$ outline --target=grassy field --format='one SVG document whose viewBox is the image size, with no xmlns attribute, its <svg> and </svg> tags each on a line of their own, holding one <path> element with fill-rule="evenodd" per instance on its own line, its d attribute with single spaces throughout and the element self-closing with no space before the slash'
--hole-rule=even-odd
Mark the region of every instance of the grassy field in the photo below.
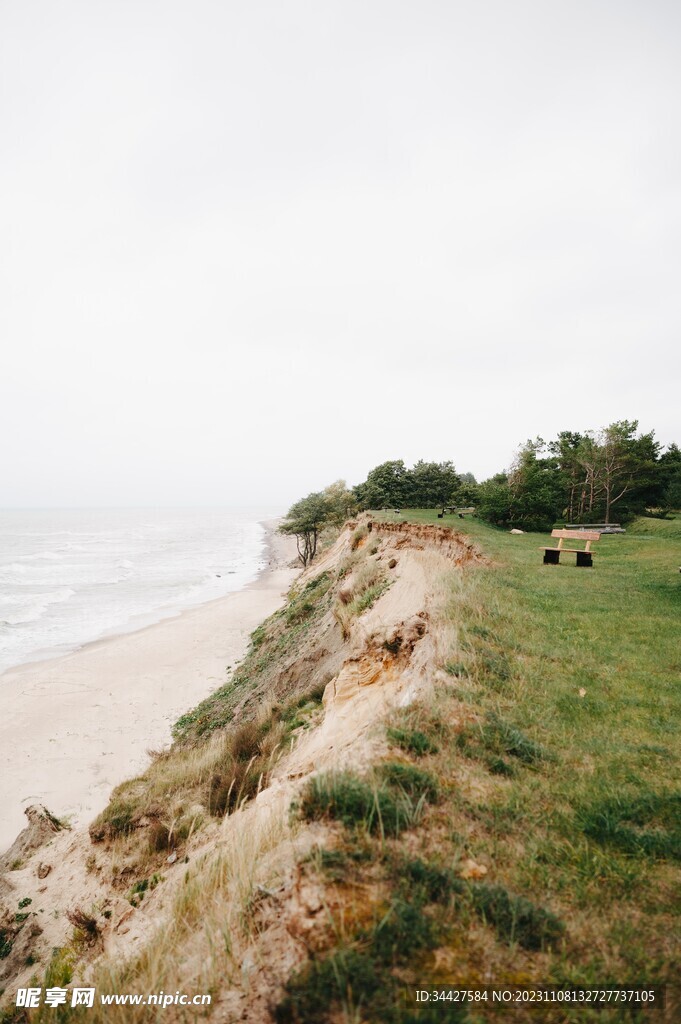
<svg viewBox="0 0 681 1024">
<path fill-rule="evenodd" d="M 543 566 L 539 546 L 548 541 L 540 534 L 513 536 L 472 519 L 443 521 L 471 536 L 492 561 L 489 567 L 452 575 L 450 601 L 444 615 L 457 638 L 444 668 L 452 682 L 429 708 L 413 707 L 400 713 L 392 724 L 393 736 L 407 737 L 400 745 L 440 782 L 443 795 L 437 806 L 428 809 L 409 849 L 434 870 L 469 859 L 488 868 L 487 877 L 511 899 L 530 898 L 536 908 L 547 908 L 565 926 L 561 940 L 538 950 L 499 930 L 493 942 L 488 929 L 462 911 L 449 919 L 446 943 L 454 959 L 426 967 L 429 978 L 472 984 L 529 980 L 584 985 L 665 983 L 678 978 L 681 931 L 681 790 L 678 785 L 681 750 L 681 646 L 678 639 L 681 604 L 681 521 L 637 520 L 624 535 L 604 536 L 595 546 L 594 569 L 576 569 L 569 554 L 560 566 Z M 597 1015 L 581 1009 L 541 1020 L 630 1020 L 622 1010 Z M 405 511 L 399 518 L 442 525 L 433 511 Z M 506 1011 L 505 1021 L 532 1019 L 525 1016 Z M 470 1021 L 489 1019 L 472 1011 Z M 482 922 L 495 925 L 493 911 Z"/>
<path fill-rule="evenodd" d="M 431 628 L 450 639 L 450 652 L 438 667 L 450 684 L 436 686 L 432 700 L 396 711 L 386 725 L 391 757 L 362 778 L 352 773 L 315 778 L 304 795 L 302 811 L 306 818 L 342 824 L 341 837 L 321 848 L 307 870 L 324 879 L 330 901 L 343 908 L 334 918 L 335 937 L 326 953 L 290 979 L 277 1019 L 283 1024 L 318 1021 L 321 1001 L 341 1007 L 340 1021 L 410 1024 L 447 1020 L 475 1024 L 491 1021 L 561 1024 L 648 1019 L 672 1022 L 681 1018 L 674 985 L 679 975 L 681 888 L 681 792 L 679 788 L 681 669 L 678 623 L 681 606 L 681 532 L 678 521 L 639 520 L 623 535 L 604 537 L 597 543 L 593 569 L 576 569 L 569 554 L 561 566 L 543 566 L 539 546 L 548 542 L 541 534 L 512 535 L 470 519 L 444 521 L 472 537 L 489 559 L 489 566 L 452 571 L 447 578 L 448 601 Z M 668 1009 L 649 1013 L 639 1007 L 478 1005 L 408 1009 L 400 999 L 404 985 L 511 986 L 523 984 L 598 988 L 667 985 Z M 432 511 L 403 512 L 401 519 L 444 525 Z"/>
</svg>

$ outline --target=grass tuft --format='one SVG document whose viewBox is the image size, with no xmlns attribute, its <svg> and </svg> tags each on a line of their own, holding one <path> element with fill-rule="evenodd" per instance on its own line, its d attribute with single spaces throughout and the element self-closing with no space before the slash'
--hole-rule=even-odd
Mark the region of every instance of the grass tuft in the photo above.
<svg viewBox="0 0 681 1024">
<path fill-rule="evenodd" d="M 400 790 L 409 796 L 416 799 L 423 798 L 432 804 L 438 801 L 440 794 L 440 788 L 438 782 L 432 774 L 409 764 L 398 762 L 388 762 L 380 765 L 378 770 L 380 775 L 389 786 Z"/>
<path fill-rule="evenodd" d="M 415 756 L 420 757 L 433 753 L 437 753 L 439 749 L 438 745 L 431 740 L 425 733 L 419 730 L 409 730 L 398 728 L 388 728 L 387 733 L 387 737 L 392 744 Z"/>
<path fill-rule="evenodd" d="M 432 949 L 438 945 L 439 931 L 433 918 L 428 916 L 421 900 L 414 898 L 413 894 L 407 899 L 400 895 L 393 899 L 382 918 L 366 938 L 371 944 L 374 953 L 382 962 L 396 965 L 405 962 L 416 952 L 423 949 Z"/>
<path fill-rule="evenodd" d="M 631 855 L 681 861 L 681 793 L 674 792 L 661 794 L 650 793 L 631 796 L 623 794 L 609 797 L 577 811 L 577 822 L 582 832 L 592 840 Z"/>
<path fill-rule="evenodd" d="M 457 737 L 457 746 L 466 756 L 483 761 L 490 772 L 500 775 L 513 776 L 514 772 L 513 766 L 505 758 L 513 758 L 527 766 L 535 767 L 542 762 L 555 760 L 553 756 L 545 747 L 529 738 L 525 733 L 511 725 L 493 712 L 488 714 L 484 723 L 472 725 L 462 730 Z"/>
<path fill-rule="evenodd" d="M 527 950 L 541 950 L 555 945 L 562 939 L 565 929 L 563 924 L 552 912 L 537 906 L 525 897 L 510 894 L 502 885 L 491 885 L 482 883 L 471 886 L 471 896 L 475 909 L 485 921 L 492 924 L 500 936 L 510 943 L 517 943 Z"/>
<path fill-rule="evenodd" d="M 396 836 L 416 823 L 421 813 L 421 803 L 415 804 L 403 786 L 397 794 L 384 782 L 368 781 L 350 772 L 329 772 L 314 776 L 303 789 L 299 807 L 300 815 L 308 821 L 327 819 L 336 820 L 351 828 L 361 828 L 370 833 Z"/>
</svg>

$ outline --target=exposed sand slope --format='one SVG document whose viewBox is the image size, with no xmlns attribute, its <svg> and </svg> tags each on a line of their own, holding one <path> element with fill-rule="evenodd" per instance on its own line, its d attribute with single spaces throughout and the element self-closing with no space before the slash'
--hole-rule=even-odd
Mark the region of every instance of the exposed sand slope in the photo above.
<svg viewBox="0 0 681 1024">
<path fill-rule="evenodd" d="M 41 932 L 31 947 L 42 960 L 49 948 L 68 942 L 67 911 L 77 905 L 105 907 L 111 914 L 98 920 L 106 966 L 117 965 L 146 947 L 151 951 L 140 974 L 129 979 L 130 991 L 151 991 L 159 987 L 198 992 L 217 987 L 212 1019 L 219 1022 L 242 1020 L 257 1024 L 273 1021 L 271 1010 L 287 977 L 310 953 L 306 937 L 323 904 L 320 894 L 304 891 L 296 862 L 319 834 L 320 826 L 292 825 L 287 814 L 293 797 L 314 771 L 349 765 L 361 769 L 385 751 L 384 717 L 391 707 L 409 703 L 446 678 L 438 669 L 438 615 L 444 596 L 443 578 L 457 566 L 480 560 L 477 551 L 455 532 L 374 526 L 368 538 L 360 542 L 358 562 L 342 580 L 343 586 L 372 559 L 386 570 L 391 587 L 366 611 L 354 619 L 343 637 L 331 605 L 298 655 L 298 676 L 306 683 L 326 681 L 322 717 L 316 726 L 300 731 L 294 749 L 279 761 L 269 785 L 246 807 L 220 822 L 214 820 L 188 844 L 189 867 L 179 861 L 163 869 L 164 881 L 134 910 L 124 898 L 124 891 L 108 882 L 105 860 L 116 852 L 91 846 L 84 830 L 56 835 L 48 849 L 39 850 L 21 870 L 4 876 L 13 889 L 7 907 L 14 897 L 33 895 Z M 301 579 L 301 585 L 325 571 L 334 574 L 352 552 L 353 523 Z M 201 909 L 199 925 L 187 935 L 186 913 L 173 914 L 173 900 L 193 886 Z M 259 922 L 248 938 L 241 930 L 245 905 Z M 53 868 L 42 884 L 37 877 L 39 864 L 48 859 Z M 230 951 L 225 952 L 224 929 L 230 931 Z M 26 979 L 14 976 L 12 987 Z"/>
</svg>

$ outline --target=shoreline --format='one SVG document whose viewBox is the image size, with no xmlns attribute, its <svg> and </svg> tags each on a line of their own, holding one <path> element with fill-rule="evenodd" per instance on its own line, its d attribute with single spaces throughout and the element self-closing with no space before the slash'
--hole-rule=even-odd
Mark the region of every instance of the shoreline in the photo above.
<svg viewBox="0 0 681 1024">
<path fill-rule="evenodd" d="M 177 718 L 226 681 L 228 673 L 244 655 L 251 632 L 280 606 L 298 571 L 287 566 L 296 555 L 294 540 L 275 533 L 276 519 L 261 522 L 266 531 L 265 566 L 252 581 L 240 589 L 186 609 L 134 631 L 105 636 L 53 658 L 23 663 L 2 672 L 0 695 L 0 854 L 9 847 L 25 823 L 24 808 L 31 803 L 43 803 L 55 816 L 68 818 L 73 825 L 89 821 L 107 804 L 112 788 L 144 769 L 149 750 L 165 746 L 171 741 L 171 727 Z"/>
<path fill-rule="evenodd" d="M 86 649 L 94 645 L 129 634 L 136 633 L 165 621 L 176 618 L 188 611 L 225 598 L 255 584 L 268 570 L 271 565 L 272 538 L 276 536 L 276 525 L 281 518 L 257 521 L 263 529 L 264 535 L 263 539 L 264 549 L 258 561 L 260 567 L 256 569 L 254 577 L 235 589 L 218 596 L 184 604 L 181 600 L 173 605 L 163 605 L 154 610 L 137 612 L 124 622 L 108 627 L 99 636 L 62 648 L 41 648 L 34 651 L 27 659 L 0 669 L 0 688 L 4 676 L 17 670 L 59 660 Z M 161 617 L 155 617 L 163 611 Z"/>
</svg>

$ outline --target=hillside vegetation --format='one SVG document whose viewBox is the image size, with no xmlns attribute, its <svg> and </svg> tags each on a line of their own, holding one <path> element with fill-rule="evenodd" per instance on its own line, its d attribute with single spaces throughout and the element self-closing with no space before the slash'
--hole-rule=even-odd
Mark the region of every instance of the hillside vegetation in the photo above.
<svg viewBox="0 0 681 1024">
<path fill-rule="evenodd" d="M 420 823 L 406 838 L 377 841 L 367 855 L 365 832 L 347 832 L 336 853 L 321 853 L 322 871 L 347 878 L 347 866 L 360 889 L 379 864 L 382 881 L 390 890 L 388 923 L 362 924 L 336 948 L 333 974 L 338 997 L 348 990 L 363 1006 L 380 1005 L 389 987 L 385 978 L 374 996 L 369 982 L 360 994 L 357 973 L 371 978 L 386 967 L 382 943 L 392 941 L 388 966 L 404 978 L 415 961 L 422 979 L 468 985 L 538 982 L 590 986 L 672 982 L 678 975 L 680 947 L 681 793 L 678 787 L 681 653 L 678 642 L 681 548 L 678 522 L 639 518 L 628 535 L 602 537 L 592 571 L 542 565 L 539 534 L 509 535 L 473 520 L 456 521 L 493 560 L 466 574 L 451 574 L 445 617 L 459 639 L 444 667 L 453 685 L 438 687 L 432 699 L 394 713 L 388 736 L 439 788 Z M 311 1006 L 332 974 L 324 964 L 314 966 L 292 983 L 289 1020 L 312 1020 Z M 628 1020 L 622 1009 L 597 1012 L 580 1007 L 545 1010 L 542 1021 Z M 456 1020 L 534 1020 L 529 1009 L 473 1009 Z M 438 524 L 435 512 L 415 510 L 382 518 Z M 406 1019 L 383 1009 L 359 1012 L 357 1020 Z M 666 1020 L 674 1020 L 679 1009 L 669 1003 Z M 478 879 L 462 891 L 460 878 Z M 346 821 L 344 804 L 336 815 Z"/>
<path fill-rule="evenodd" d="M 147 774 L 119 789 L 92 829 L 93 870 L 114 893 L 127 893 L 135 917 L 152 923 L 143 946 L 125 946 L 114 916 L 90 945 L 77 935 L 54 956 L 51 978 L 65 961 L 76 978 L 92 961 L 98 986 L 109 991 L 210 990 L 215 998 L 208 1020 L 310 1024 L 429 1024 L 433 1021 L 537 1020 L 527 1007 L 479 1005 L 459 1010 L 414 1010 L 404 1003 L 404 986 L 454 982 L 461 987 L 534 983 L 596 986 L 669 984 L 678 976 L 680 943 L 681 793 L 679 789 L 681 545 L 678 521 L 638 519 L 625 535 L 604 536 L 594 548 L 594 569 L 542 565 L 541 534 L 510 535 L 476 520 L 438 519 L 434 511 L 371 513 L 343 530 L 336 544 L 311 563 L 284 608 L 254 633 L 248 657 L 223 688 L 177 723 L 174 748 L 156 756 Z M 25 1019 L 139 1022 L 157 1019 L 147 1009 L 60 1009 Z M 629 1020 L 621 1010 L 551 1006 L 539 1019 L 553 1023 Z M 200 1019 L 174 1006 L 161 1013 L 167 1021 Z M 157 879 L 142 901 L 134 896 L 138 879 Z M 668 1008 L 650 1019 L 675 1021 L 671 996 Z M 179 863 L 166 867 L 169 850 L 178 852 Z"/>
</svg>

